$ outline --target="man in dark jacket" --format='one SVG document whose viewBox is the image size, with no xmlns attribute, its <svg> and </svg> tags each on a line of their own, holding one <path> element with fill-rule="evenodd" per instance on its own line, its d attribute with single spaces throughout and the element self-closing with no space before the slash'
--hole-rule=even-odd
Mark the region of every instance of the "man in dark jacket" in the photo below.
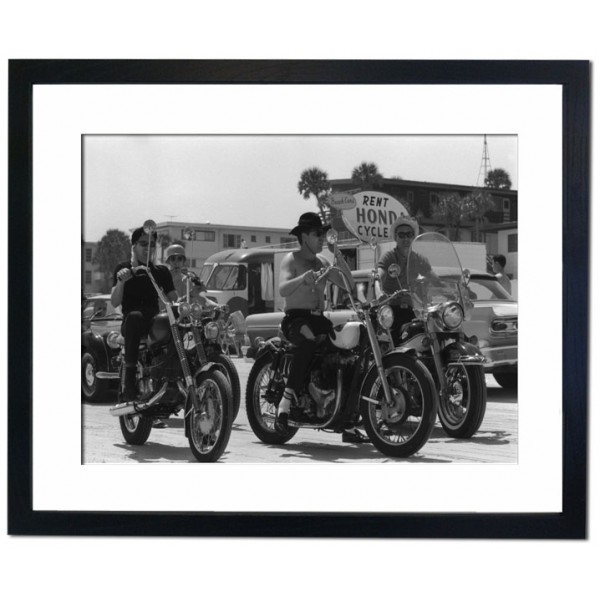
<svg viewBox="0 0 600 600">
<path fill-rule="evenodd" d="M 156 246 L 157 235 L 154 231 L 151 237 L 140 227 L 134 231 L 131 237 L 132 249 L 131 260 L 117 265 L 113 277 L 113 286 L 111 294 L 111 302 L 115 307 L 122 306 L 123 320 L 121 331 L 125 339 L 125 376 L 124 401 L 134 401 L 137 397 L 135 382 L 138 346 L 143 335 L 147 334 L 153 317 L 159 312 L 158 294 L 145 271 L 136 272 L 136 267 L 146 265 L 169 300 L 175 301 L 177 297 L 170 272 L 166 266 L 154 265 L 152 259 Z"/>
</svg>

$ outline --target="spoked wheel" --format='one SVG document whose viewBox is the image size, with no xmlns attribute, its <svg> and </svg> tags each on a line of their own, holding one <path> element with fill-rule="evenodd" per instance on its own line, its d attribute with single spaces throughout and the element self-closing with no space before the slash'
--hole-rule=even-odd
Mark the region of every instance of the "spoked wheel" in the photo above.
<svg viewBox="0 0 600 600">
<path fill-rule="evenodd" d="M 393 399 L 393 406 L 385 406 L 385 395 L 381 379 L 377 369 L 372 369 L 364 382 L 361 395 L 361 413 L 367 434 L 376 448 L 385 455 L 396 457 L 408 457 L 414 454 L 428 441 L 434 426 L 436 418 L 437 400 L 434 383 L 428 371 L 420 362 L 401 354 L 392 354 L 383 356 L 384 369 Z"/>
<path fill-rule="evenodd" d="M 200 462 L 214 462 L 218 460 L 226 449 L 231 434 L 232 422 L 232 399 L 231 388 L 227 379 L 223 373 L 216 370 L 200 373 L 195 378 L 196 391 L 199 402 L 199 411 L 190 406 L 186 415 L 186 423 L 189 445 L 196 459 Z"/>
<path fill-rule="evenodd" d="M 208 361 L 217 363 L 223 366 L 229 380 L 231 386 L 233 405 L 233 412 L 232 421 L 235 421 L 239 412 L 241 400 L 241 389 L 239 375 L 237 370 L 231 359 L 227 356 L 223 354 L 212 354 L 208 357 Z"/>
<path fill-rule="evenodd" d="M 86 351 L 82 355 L 81 363 L 82 377 L 82 399 L 91 402 L 98 402 L 104 400 L 108 390 L 108 381 L 98 379 L 96 375 L 97 371 L 97 361 L 95 356 L 91 353 Z"/>
<path fill-rule="evenodd" d="M 483 367 L 479 365 L 473 365 L 466 367 L 461 365 L 448 367 L 445 372 L 447 393 L 440 401 L 438 412 L 442 426 L 449 436 L 457 438 L 469 438 L 477 432 L 484 418 L 487 401 L 487 390 Z"/>
<path fill-rule="evenodd" d="M 274 357 L 270 354 L 264 354 L 256 360 L 249 374 L 246 391 L 246 410 L 250 426 L 257 437 L 262 441 L 268 444 L 283 444 L 288 441 L 297 433 L 298 429 L 290 427 L 290 433 L 283 435 L 276 431 L 274 425 L 277 412 L 276 404 L 267 400 L 264 394 L 273 375 L 272 362 Z M 283 394 L 283 386 L 279 393 Z"/>
<path fill-rule="evenodd" d="M 126 442 L 132 445 L 143 445 L 148 439 L 152 429 L 153 419 L 144 415 L 132 414 L 132 415 L 119 416 L 119 420 L 122 433 Z"/>
</svg>

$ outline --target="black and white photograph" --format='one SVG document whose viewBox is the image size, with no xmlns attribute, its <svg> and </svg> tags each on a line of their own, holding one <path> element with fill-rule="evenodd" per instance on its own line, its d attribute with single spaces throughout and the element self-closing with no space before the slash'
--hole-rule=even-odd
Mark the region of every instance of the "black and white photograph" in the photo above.
<svg viewBox="0 0 600 600">
<path fill-rule="evenodd" d="M 82 142 L 82 341 L 81 345 L 82 463 L 186 463 L 190 462 L 285 463 L 376 463 L 407 460 L 425 463 L 516 463 L 518 459 L 518 136 L 517 135 L 278 135 L 214 136 L 192 135 L 84 135 Z"/>
<path fill-rule="evenodd" d="M 591 204 L 593 109 L 598 103 L 591 88 L 597 36 L 589 5 L 579 0 L 558 8 L 511 3 L 491 8 L 475 3 L 306 2 L 284 6 L 275 2 L 199 4 L 185 0 L 81 6 L 69 0 L 46 4 L 33 0 L 3 10 L 7 196 L 6 227 L 6 375 L 5 480 L 4 596 L 58 595 L 62 598 L 212 596 L 358 599 L 403 594 L 457 599 L 528 594 L 596 597 L 598 415 L 592 403 L 596 387 L 597 218 Z"/>
</svg>

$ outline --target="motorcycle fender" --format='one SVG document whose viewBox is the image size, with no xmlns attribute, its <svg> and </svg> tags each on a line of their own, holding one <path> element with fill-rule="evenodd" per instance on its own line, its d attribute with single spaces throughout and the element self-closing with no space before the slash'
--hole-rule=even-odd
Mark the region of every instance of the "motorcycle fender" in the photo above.
<svg viewBox="0 0 600 600">
<path fill-rule="evenodd" d="M 91 351 L 96 357 L 98 362 L 97 369 L 99 371 L 104 371 L 108 370 L 109 359 L 105 344 L 100 336 L 89 331 L 84 334 L 82 341 L 82 351 Z"/>
<path fill-rule="evenodd" d="M 462 358 L 481 358 L 483 363 L 484 357 L 478 347 L 468 342 L 458 340 L 445 347 L 442 351 L 442 358 L 444 362 L 449 362 L 456 359 L 456 353 L 457 351 L 459 356 L 458 361 Z"/>
<path fill-rule="evenodd" d="M 401 341 L 401 345 L 397 347 L 397 350 L 401 350 L 405 352 L 411 351 L 421 353 L 428 351 L 429 347 L 426 341 L 427 338 L 425 334 L 419 334 L 405 341 L 403 340 Z"/>
<path fill-rule="evenodd" d="M 281 348 L 282 340 L 278 337 L 274 337 L 269 339 L 260 347 L 255 356 L 254 360 L 257 361 L 265 354 L 272 354 L 277 351 Z"/>
</svg>

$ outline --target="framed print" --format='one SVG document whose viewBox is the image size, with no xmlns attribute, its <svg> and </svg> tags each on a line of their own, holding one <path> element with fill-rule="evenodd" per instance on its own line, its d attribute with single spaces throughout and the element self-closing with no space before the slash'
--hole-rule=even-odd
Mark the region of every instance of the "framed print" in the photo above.
<svg viewBox="0 0 600 600">
<path fill-rule="evenodd" d="M 286 537 L 517 538 L 582 539 L 587 528 L 587 371 L 589 232 L 589 63 L 582 61 L 213 61 L 14 60 L 9 64 L 9 533 L 20 535 L 112 535 Z M 517 371 L 488 372 L 488 418 L 509 419 L 511 429 L 485 420 L 480 432 L 450 436 L 440 413 L 431 438 L 410 456 L 376 454 L 374 445 L 319 447 L 320 442 L 260 445 L 246 424 L 245 386 L 252 364 L 242 373 L 241 421 L 235 420 L 227 448 L 213 465 L 194 461 L 184 432 L 185 421 L 152 435 L 155 441 L 145 450 L 132 449 L 115 420 L 89 425 L 94 387 L 82 395 L 82 379 L 91 373 L 74 341 L 82 333 L 75 303 L 82 291 L 110 293 L 111 273 L 93 289 L 94 275 L 82 268 L 87 246 L 112 229 L 127 230 L 126 238 L 147 219 L 153 219 L 168 255 L 179 245 L 199 272 L 209 261 L 200 247 L 229 252 L 216 291 L 226 292 L 235 251 L 286 243 L 302 212 L 320 208 L 298 182 L 302 170 L 336 164 L 339 158 L 368 163 L 378 151 L 395 158 L 355 216 L 354 226 L 389 237 L 381 228 L 393 222 L 381 203 L 395 202 L 418 220 L 422 230 L 448 233 L 464 264 L 482 265 L 481 276 L 499 285 L 491 266 L 503 249 L 519 306 L 518 395 L 502 395 L 502 389 L 517 385 Z M 445 201 L 487 187 L 494 190 L 483 219 L 469 217 L 475 228 L 456 233 L 438 216 Z M 263 257 L 255 294 L 245 297 L 239 267 L 232 295 L 244 317 L 253 301 L 277 303 L 278 286 L 266 289 L 280 263 L 269 270 Z M 338 199 L 358 194 L 349 172 L 337 167 L 327 181 Z M 302 167 L 287 175 L 294 197 L 276 183 L 292 157 L 303 151 Z M 518 320 L 505 315 L 492 324 L 507 340 Z M 512 182 L 485 184 L 491 174 L 508 165 Z M 432 392 L 432 418 L 447 392 Z M 355 273 L 364 265 L 360 255 L 347 252 Z M 483 352 L 487 346 L 479 333 L 468 342 Z M 427 164 L 443 181 L 419 170 Z M 244 460 L 231 449 L 244 444 Z M 108 415 L 115 401 L 98 408 Z M 457 174 L 467 164 L 472 175 Z"/>
</svg>

